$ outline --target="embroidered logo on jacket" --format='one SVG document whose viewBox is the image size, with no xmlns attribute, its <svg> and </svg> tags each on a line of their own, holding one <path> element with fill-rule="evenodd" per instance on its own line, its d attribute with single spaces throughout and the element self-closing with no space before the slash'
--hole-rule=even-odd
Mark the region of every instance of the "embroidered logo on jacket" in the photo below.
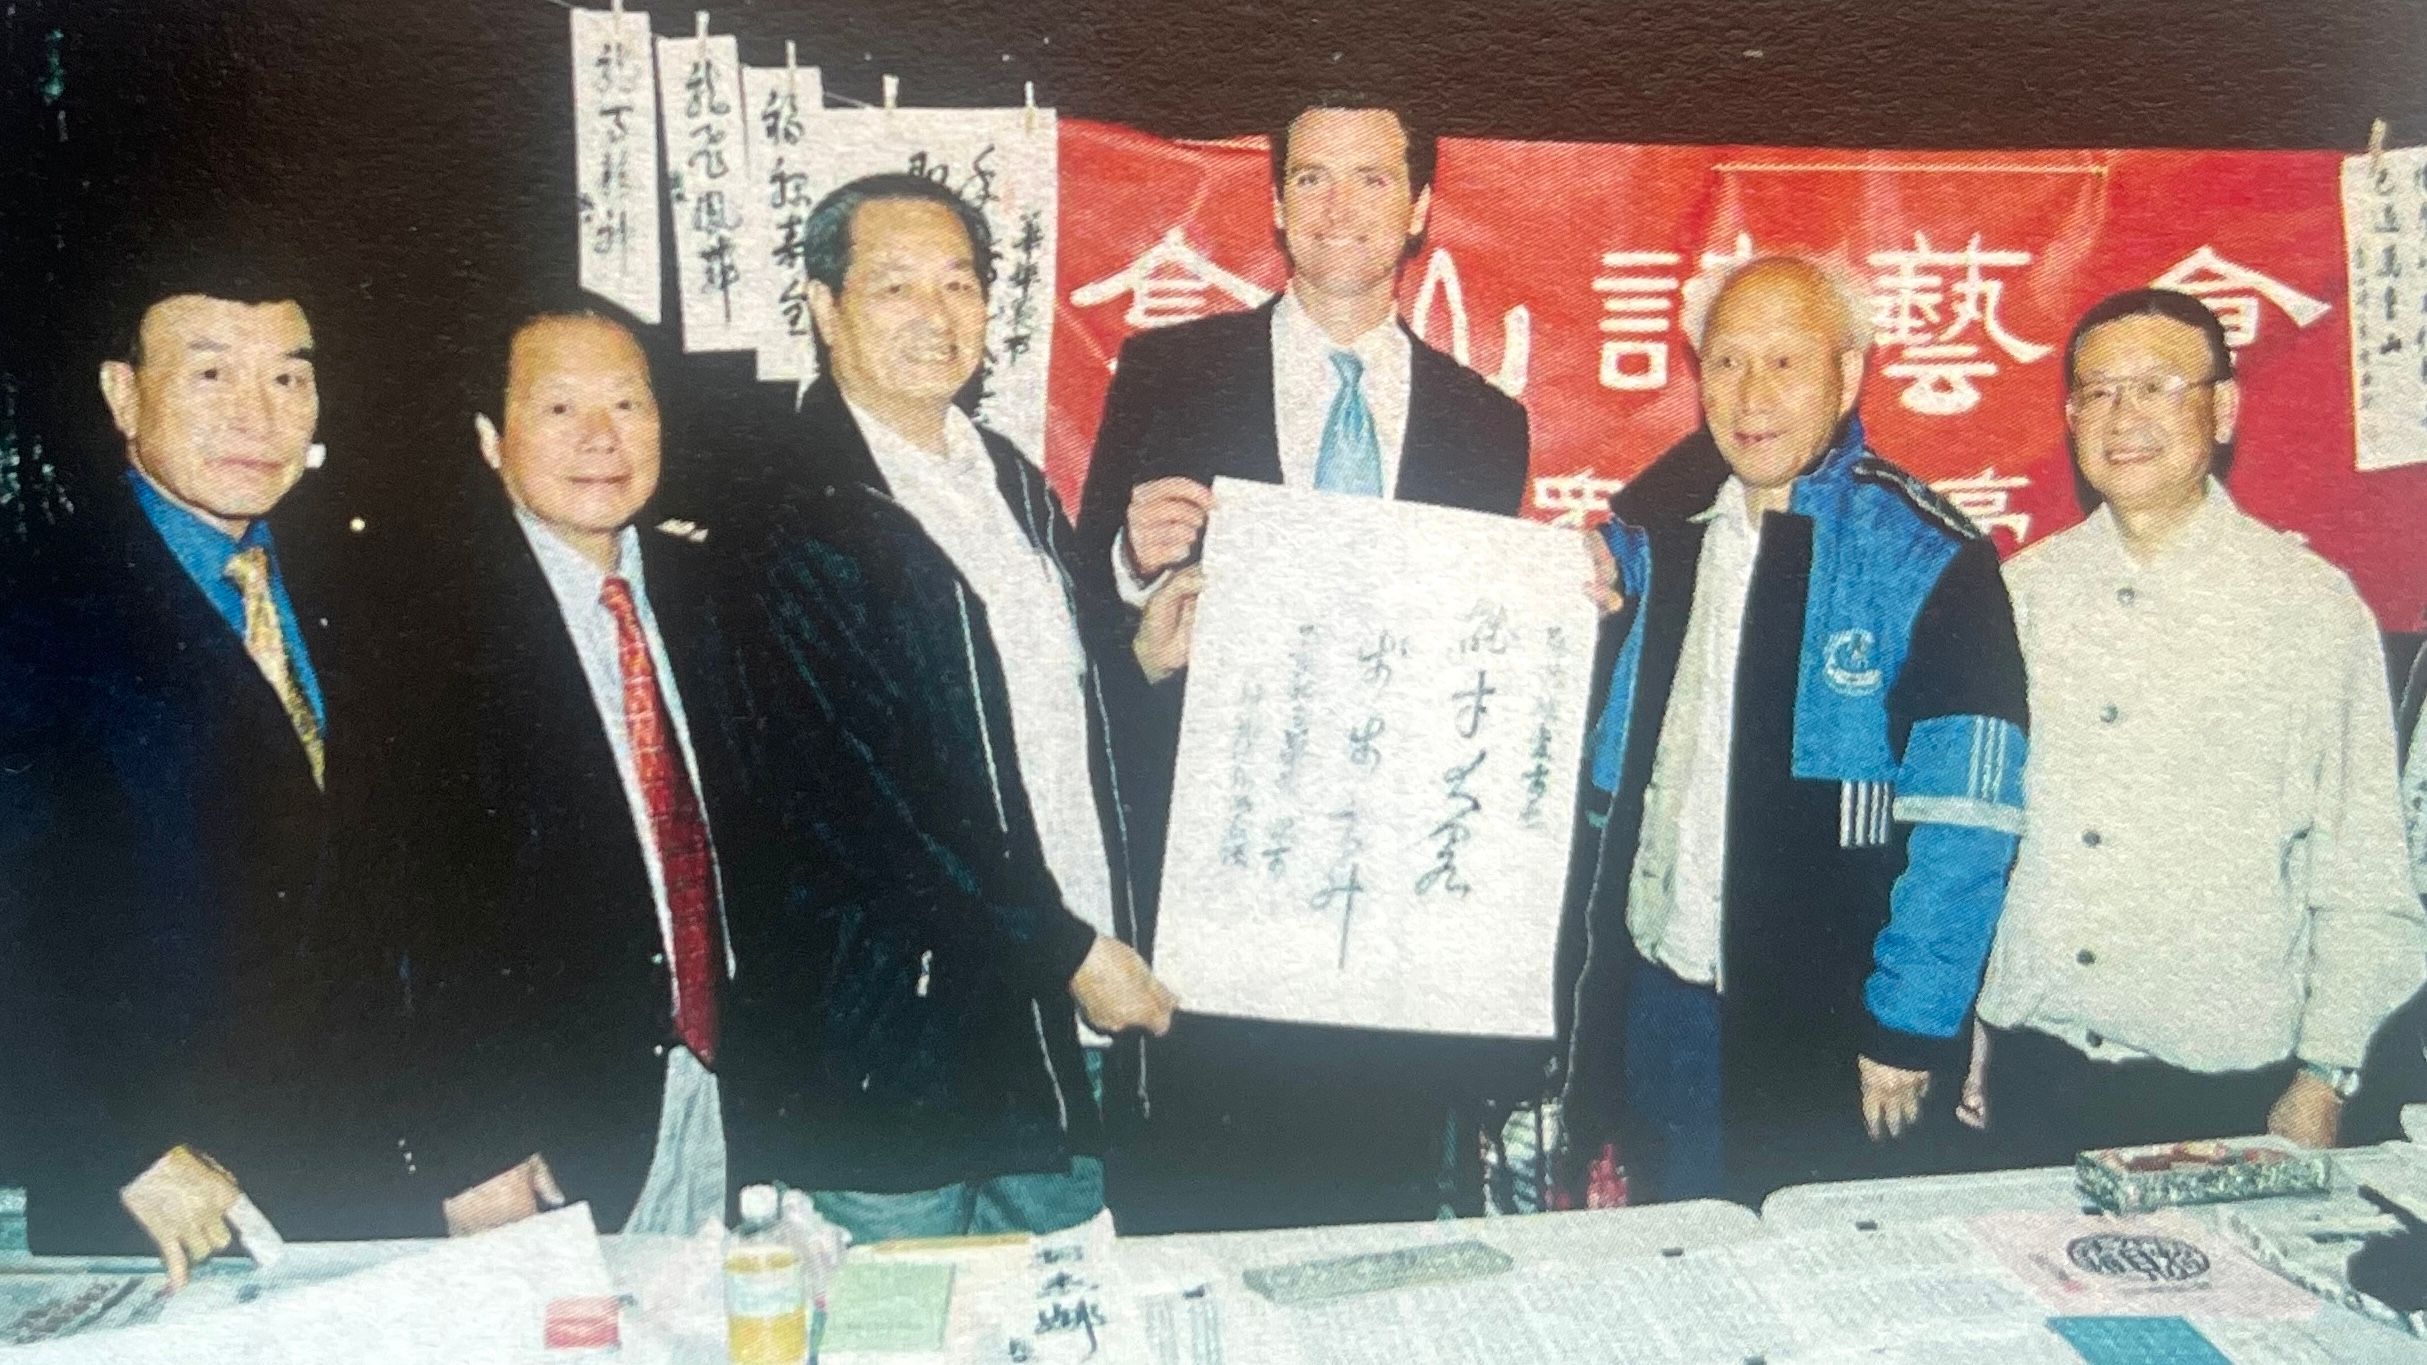
<svg viewBox="0 0 2427 1365">
<path fill-rule="evenodd" d="M 1824 675 L 1832 688 L 1847 696 L 1866 696 L 1878 691 L 1882 683 L 1882 673 L 1876 662 L 1876 639 L 1871 632 L 1859 628 L 1838 631 L 1828 639 L 1823 656 Z"/>
</svg>

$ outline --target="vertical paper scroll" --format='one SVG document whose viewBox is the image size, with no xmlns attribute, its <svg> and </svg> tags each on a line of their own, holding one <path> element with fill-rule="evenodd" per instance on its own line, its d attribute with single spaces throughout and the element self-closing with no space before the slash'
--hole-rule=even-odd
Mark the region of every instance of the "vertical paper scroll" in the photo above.
<svg viewBox="0 0 2427 1365">
<path fill-rule="evenodd" d="M 735 38 L 723 35 L 657 40 L 657 55 L 684 348 L 688 352 L 754 349 L 766 329 L 757 308 L 765 301 L 761 271 L 743 248 L 755 190 L 750 168 L 741 72 Z"/>
<path fill-rule="evenodd" d="M 2348 263 L 2357 469 L 2368 471 L 2427 462 L 2427 148 L 2408 148 L 2348 159 L 2341 170 L 2342 207 Z"/>
<path fill-rule="evenodd" d="M 758 379 L 804 382 L 817 376 L 801 249 L 802 231 L 812 205 L 809 167 L 822 134 L 823 97 L 821 72 L 815 67 L 748 68 L 742 74 L 752 152 L 753 201 L 743 235 L 744 249 L 756 268 L 749 285 L 766 295 L 751 306 L 765 328 L 756 345 Z"/>
<path fill-rule="evenodd" d="M 661 319 L 661 264 L 656 197 L 658 185 L 657 107 L 648 16 L 640 12 L 611 12 L 574 8 L 570 13 L 581 288 L 612 301 L 651 325 Z"/>
</svg>

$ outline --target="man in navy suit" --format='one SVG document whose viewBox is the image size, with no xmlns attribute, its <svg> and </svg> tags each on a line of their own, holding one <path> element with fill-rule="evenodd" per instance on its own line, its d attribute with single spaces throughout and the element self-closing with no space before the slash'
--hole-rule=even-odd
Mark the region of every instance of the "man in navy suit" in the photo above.
<svg viewBox="0 0 2427 1365">
<path fill-rule="evenodd" d="M 1525 410 L 1453 359 L 1415 338 L 1395 315 L 1396 279 L 1423 234 L 1431 206 L 1437 143 L 1399 112 L 1345 95 L 1308 106 L 1272 138 L 1273 218 L 1292 270 L 1286 292 L 1262 308 L 1138 334 L 1123 346 L 1083 489 L 1075 555 L 1099 592 L 1148 612 L 1187 612 L 1214 477 L 1222 476 L 1515 515 L 1523 503 L 1529 446 Z M 1444 1138 L 1469 1149 L 1477 1097 L 1531 1098 L 1548 1048 L 1188 1018 L 1163 1047 L 1155 1152 L 1114 1197 L 1127 1227 L 1239 1227 L 1431 1217 L 1442 1204 L 1479 1205 L 1479 1175 L 1444 1167 Z M 1126 718 L 1140 771 L 1132 813 L 1150 888 L 1155 882 L 1173 777 L 1187 632 L 1149 631 L 1179 646 L 1140 656 L 1151 672 L 1173 674 Z M 1168 578 L 1177 589 L 1146 605 Z"/>
<path fill-rule="evenodd" d="M 153 276 L 98 378 L 129 463 L 122 479 L 87 501 L 7 603 L 0 682 L 0 957 L 9 963 L 0 998 L 0 1182 L 28 1186 L 28 1233 L 37 1251 L 140 1250 L 144 1238 L 119 1207 L 118 1191 L 167 1146 L 186 1140 L 261 1166 L 300 1173 L 324 1164 L 296 1157 L 297 1072 L 315 1026 L 323 942 L 315 931 L 331 804 L 326 785 L 350 778 L 332 754 L 323 681 L 331 678 L 326 577 L 290 572 L 291 538 L 271 522 L 304 471 L 319 416 L 312 329 L 292 287 L 242 267 L 216 262 Z"/>
</svg>

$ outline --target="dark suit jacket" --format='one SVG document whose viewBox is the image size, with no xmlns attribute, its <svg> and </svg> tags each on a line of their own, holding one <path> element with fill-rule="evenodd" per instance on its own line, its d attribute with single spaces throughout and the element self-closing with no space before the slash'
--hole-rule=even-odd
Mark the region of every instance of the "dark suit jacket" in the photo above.
<svg viewBox="0 0 2427 1365">
<path fill-rule="evenodd" d="M 1180 1149 L 1139 1164 L 1114 1194 L 1122 1216 L 1146 1229 L 1258 1226 L 1428 1216 L 1435 1204 L 1444 1097 L 1527 1090 L 1539 1084 L 1547 1046 L 1278 1025 L 1190 1015 L 1158 1047 L 1158 1129 Z M 1280 483 L 1271 332 L 1275 304 L 1134 335 L 1122 349 L 1084 486 L 1076 538 L 1078 570 L 1106 600 L 1116 600 L 1111 557 L 1135 485 L 1174 474 L 1206 482 L 1222 475 Z M 1529 469 L 1525 409 L 1446 354 L 1412 338 L 1408 415 L 1394 493 L 1400 499 L 1514 516 L 1522 507 Z M 1159 885 L 1184 679 L 1160 685 L 1122 716 L 1126 749 L 1135 756 L 1130 819 L 1149 908 Z"/>
<path fill-rule="evenodd" d="M 542 1152 L 569 1198 L 589 1200 L 601 1228 L 620 1227 L 644 1184 L 655 1145 L 667 1049 L 674 1047 L 670 974 L 641 848 L 607 735 L 555 597 L 504 498 L 493 486 L 479 489 L 459 526 L 463 555 L 433 598 L 441 618 L 418 627 L 421 709 L 411 717 L 383 807 L 401 813 L 352 906 L 381 955 L 368 988 L 398 1076 L 379 1178 L 390 1186 L 388 1232 L 437 1231 L 441 1199 Z M 717 726 L 701 709 L 713 695 L 697 639 L 705 547 L 643 528 L 643 577 L 684 708 L 699 770 L 693 778 L 721 856 L 727 774 Z"/>
<path fill-rule="evenodd" d="M 192 1141 L 241 1171 L 263 1206 L 301 1235 L 327 1235 L 293 1177 L 328 1176 L 343 1159 L 313 1141 L 326 1131 L 306 1122 L 336 1081 L 319 1063 L 327 940 L 318 918 L 331 814 L 359 766 L 347 754 L 345 669 L 329 627 L 331 573 L 314 572 L 303 528 L 273 516 L 279 567 L 328 702 L 328 795 L 315 786 L 304 752 L 274 691 L 123 487 L 116 484 L 63 528 L 59 545 L 24 569 L 0 613 L 0 1006 L 0 1182 L 29 1185 L 29 1231 L 37 1251 L 140 1251 L 147 1247 L 114 1192 L 173 1143 Z"/>
<path fill-rule="evenodd" d="M 1111 592 L 1111 553 L 1136 484 L 1171 475 L 1207 482 L 1222 475 L 1279 484 L 1283 480 L 1276 429 L 1271 330 L 1277 300 L 1253 311 L 1220 315 L 1134 335 L 1123 345 L 1090 460 L 1077 525 L 1075 553 L 1099 591 Z M 1409 408 L 1394 496 L 1404 500 L 1515 516 L 1523 504 L 1527 478 L 1528 434 L 1525 410 L 1457 360 L 1411 336 Z"/>
</svg>

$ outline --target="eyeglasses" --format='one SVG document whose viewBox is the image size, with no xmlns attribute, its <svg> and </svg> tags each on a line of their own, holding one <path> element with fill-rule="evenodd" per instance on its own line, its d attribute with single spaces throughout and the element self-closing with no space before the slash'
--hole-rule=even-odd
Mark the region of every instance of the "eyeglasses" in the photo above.
<svg viewBox="0 0 2427 1365">
<path fill-rule="evenodd" d="M 2197 388 L 2206 388 L 2224 381 L 2219 377 L 2191 380 L 2177 374 L 2106 380 L 2095 380 L 2077 384 L 2068 395 L 2068 405 L 2080 414 L 2103 415 L 2117 410 L 2127 398 L 2146 408 L 2168 411 L 2179 409 L 2188 393 Z"/>
</svg>

